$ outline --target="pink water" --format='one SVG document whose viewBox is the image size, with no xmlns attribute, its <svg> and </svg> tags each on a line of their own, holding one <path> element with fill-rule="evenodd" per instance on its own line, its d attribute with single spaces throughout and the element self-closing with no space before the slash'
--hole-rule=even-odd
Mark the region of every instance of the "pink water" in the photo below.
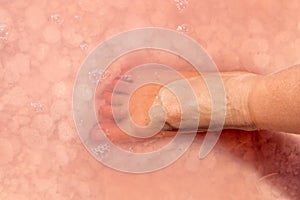
<svg viewBox="0 0 300 200">
<path fill-rule="evenodd" d="M 226 199 L 300 199 L 300 137 L 285 133 L 225 131 L 214 150 L 205 160 L 198 160 L 197 155 L 204 135 L 198 136 L 190 149 L 174 164 L 157 172 L 138 175 L 121 173 L 106 167 L 97 161 L 86 151 L 76 132 L 72 112 L 72 91 L 77 72 L 81 64 L 88 54 L 96 45 L 117 33 L 131 29 L 152 26 L 163 27 L 183 32 L 196 40 L 209 52 L 221 71 L 246 70 L 258 73 L 269 73 L 300 62 L 300 2 L 295 0 L 286 1 L 276 0 L 227 1 L 215 0 L 168 0 L 162 1 L 118 0 L 112 1 L 64 0 L 1 0 L 0 5 L 0 169 L 0 199 L 10 200 L 35 199 L 204 199 L 216 200 Z M 171 59 L 169 65 L 177 63 Z"/>
</svg>

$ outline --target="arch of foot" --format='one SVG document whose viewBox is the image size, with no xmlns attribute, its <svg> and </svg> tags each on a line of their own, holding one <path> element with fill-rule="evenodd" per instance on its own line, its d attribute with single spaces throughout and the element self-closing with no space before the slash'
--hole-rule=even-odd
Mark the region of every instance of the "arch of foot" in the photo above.
<svg viewBox="0 0 300 200">
<path fill-rule="evenodd" d="M 179 31 L 192 37 L 205 47 L 220 69 L 225 71 L 238 70 L 247 70 L 257 73 L 268 73 L 299 62 L 300 42 L 299 38 L 300 30 L 299 15 L 297 11 L 300 4 L 296 1 L 260 1 L 238 2 L 231 0 L 226 2 L 217 0 L 212 3 L 208 1 L 185 0 L 163 1 L 116 0 L 94 1 L 80 0 L 76 2 L 70 0 L 64 1 L 57 0 L 51 1 L 38 0 L 16 1 L 1 1 L 0 10 L 0 126 L 0 199 L 19 199 L 38 198 L 42 193 L 46 199 L 63 198 L 70 199 L 75 198 L 90 199 L 104 197 L 117 198 L 125 189 L 131 198 L 144 194 L 152 192 L 143 190 L 147 185 L 145 181 L 146 175 L 133 179 L 125 174 L 118 178 L 130 184 L 123 185 L 122 181 L 114 182 L 117 186 L 113 191 L 103 182 L 110 177 L 117 178 L 113 171 L 105 169 L 84 151 L 76 133 L 72 117 L 71 100 L 74 79 L 78 68 L 89 51 L 101 41 L 124 30 L 146 26 L 159 26 Z M 196 146 L 178 163 L 152 177 L 152 185 L 160 185 L 159 196 L 170 197 L 164 191 L 174 189 L 191 191 L 194 197 L 184 192 L 177 195 L 183 198 L 200 198 L 204 195 L 211 195 L 211 200 L 220 198 L 207 188 L 204 183 L 198 183 L 207 190 L 198 192 L 180 183 L 171 187 L 170 182 L 175 181 L 170 174 L 193 183 L 200 180 L 208 180 L 216 184 L 217 189 L 226 184 L 216 177 L 222 177 L 226 180 L 226 175 L 216 168 L 217 163 L 228 163 L 221 166 L 225 170 L 240 171 L 241 165 L 220 153 L 228 149 L 227 142 L 221 142 L 214 155 L 200 164 L 193 157 L 193 151 L 197 151 Z M 248 187 L 250 192 L 244 191 L 242 195 L 255 197 L 255 189 L 251 186 L 243 184 L 239 187 Z M 254 152 L 248 149 L 242 159 L 251 160 L 255 159 Z M 239 186 L 226 183 L 230 192 L 235 193 Z M 187 175 L 182 172 L 181 166 L 186 166 Z M 129 185 L 139 183 L 134 191 Z M 247 180 L 255 180 L 255 176 L 248 176 Z M 168 180 L 162 182 L 161 175 Z M 251 138 L 245 138 L 247 145 Z M 106 173 L 98 173 L 100 168 Z M 89 95 L 83 89 L 83 95 Z M 198 167 L 203 170 L 198 173 Z M 247 169 L 243 175 L 247 176 Z"/>
</svg>

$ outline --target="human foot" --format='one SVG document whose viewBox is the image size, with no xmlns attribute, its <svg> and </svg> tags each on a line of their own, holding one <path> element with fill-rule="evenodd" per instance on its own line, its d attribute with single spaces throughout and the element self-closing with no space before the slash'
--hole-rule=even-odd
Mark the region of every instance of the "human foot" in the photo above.
<svg viewBox="0 0 300 200">
<path fill-rule="evenodd" d="M 132 71 L 124 76 L 118 76 L 106 89 L 105 94 L 100 95 L 106 99 L 105 104 L 100 105 L 100 112 L 107 118 L 114 119 L 115 122 L 121 130 L 131 136 L 145 138 L 155 135 L 156 133 L 165 134 L 159 131 L 164 130 L 172 130 L 165 120 L 165 113 L 158 95 L 159 91 L 164 84 L 182 78 L 179 74 L 171 75 L 170 71 L 165 66 L 155 65 L 150 67 L 144 66 L 146 67 L 140 66 L 137 71 Z"/>
<path fill-rule="evenodd" d="M 195 73 L 187 72 L 181 72 L 183 76 L 188 77 L 187 80 L 190 84 L 198 101 L 183 101 L 182 104 L 190 104 L 186 108 L 191 109 L 187 112 L 190 113 L 189 119 L 183 119 L 180 105 L 176 97 L 167 87 L 171 85 L 174 87 L 180 88 L 185 80 L 183 79 L 178 79 L 174 81 L 169 80 L 169 84 L 164 87 L 153 84 L 149 84 L 141 87 L 133 93 L 129 101 L 129 108 L 127 108 L 125 103 L 130 91 L 134 85 L 130 80 L 123 81 L 121 86 L 123 92 L 115 91 L 113 100 L 111 102 L 111 96 L 113 92 L 113 86 L 106 94 L 106 104 L 101 107 L 102 113 L 108 117 L 114 118 L 117 123 L 131 136 L 143 137 L 150 136 L 147 132 L 146 135 L 144 129 L 140 129 L 132 125 L 132 122 L 142 127 L 146 127 L 152 121 L 152 128 L 150 132 L 155 133 L 162 129 L 169 131 L 178 129 L 183 120 L 186 122 L 183 128 L 187 130 L 191 127 L 188 126 L 195 121 L 193 118 L 197 118 L 195 110 L 199 109 L 200 113 L 200 118 L 199 129 L 204 131 L 208 129 L 211 119 L 211 98 L 210 93 L 202 76 Z M 226 112 L 224 129 L 238 129 L 251 130 L 255 129 L 248 107 L 248 99 L 257 78 L 255 74 L 243 72 L 224 72 L 220 74 L 223 81 L 226 94 Z M 166 112 L 152 112 L 152 120 L 149 115 L 149 111 L 152 106 L 159 106 Z M 205 74 L 206 78 L 214 78 L 216 74 Z M 112 113 L 111 106 L 116 108 L 117 112 Z M 143 71 L 149 74 L 150 71 Z M 146 76 L 144 73 L 142 77 Z"/>
</svg>

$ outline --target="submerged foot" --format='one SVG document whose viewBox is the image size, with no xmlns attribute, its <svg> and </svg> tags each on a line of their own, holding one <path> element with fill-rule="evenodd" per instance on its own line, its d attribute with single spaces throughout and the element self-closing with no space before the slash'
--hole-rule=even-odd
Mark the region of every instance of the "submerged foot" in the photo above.
<svg viewBox="0 0 300 200">
<path fill-rule="evenodd" d="M 207 130 L 211 121 L 212 101 L 210 93 L 203 77 L 195 73 L 193 77 L 190 72 L 181 72 L 184 76 L 186 73 L 189 78 L 185 80 L 180 79 L 171 81 L 168 85 L 163 86 L 155 84 L 150 84 L 142 86 L 131 95 L 130 91 L 134 85 L 134 80 L 126 80 L 121 82 L 121 86 L 117 91 L 112 87 L 103 95 L 106 99 L 106 104 L 102 105 L 100 109 L 104 116 L 113 118 L 122 130 L 127 132 L 131 136 L 143 137 L 150 136 L 144 128 L 150 125 L 149 131 L 153 133 L 157 133 L 161 130 L 177 130 L 182 122 L 185 121 L 185 126 L 194 125 L 195 110 L 199 109 L 200 118 L 199 127 L 200 130 Z M 255 74 L 243 72 L 225 72 L 220 74 L 223 82 L 226 95 L 226 112 L 224 128 L 251 130 L 255 129 L 251 115 L 248 109 L 248 99 L 257 76 Z M 188 81 L 196 97 L 197 101 L 190 101 L 188 100 L 181 102 L 191 115 L 185 115 L 186 120 L 182 118 L 182 113 L 180 104 L 177 97 L 184 98 L 174 94 L 168 88 L 169 84 L 176 88 L 183 88 L 182 83 Z M 153 110 L 148 114 L 153 106 L 161 107 L 163 109 Z M 206 78 L 213 78 L 216 74 L 205 74 Z M 186 94 L 182 91 L 182 95 Z"/>
</svg>

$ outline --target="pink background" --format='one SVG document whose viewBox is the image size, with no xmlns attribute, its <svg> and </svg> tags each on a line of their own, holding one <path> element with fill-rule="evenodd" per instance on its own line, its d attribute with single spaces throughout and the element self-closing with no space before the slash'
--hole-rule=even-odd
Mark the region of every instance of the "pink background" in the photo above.
<svg viewBox="0 0 300 200">
<path fill-rule="evenodd" d="M 159 0 L 146 1 L 136 0 L 75 0 L 1 0 L 0 5 L 0 199 L 11 200 L 34 199 L 146 199 L 208 199 L 212 200 L 225 199 L 300 199 L 300 159 L 299 136 L 284 133 L 225 131 L 213 152 L 205 160 L 198 160 L 197 155 L 204 135 L 199 135 L 190 149 L 174 164 L 160 171 L 141 175 L 126 174 L 109 169 L 98 162 L 85 150 L 76 132 L 72 113 L 72 91 L 77 71 L 88 54 L 96 45 L 117 33 L 131 29 L 150 26 L 164 27 L 183 32 L 198 41 L 211 55 L 221 71 L 246 70 L 257 73 L 270 73 L 300 62 L 300 2 L 296 0 L 251 0 L 247 1 L 231 0 L 188 0 Z"/>
</svg>

